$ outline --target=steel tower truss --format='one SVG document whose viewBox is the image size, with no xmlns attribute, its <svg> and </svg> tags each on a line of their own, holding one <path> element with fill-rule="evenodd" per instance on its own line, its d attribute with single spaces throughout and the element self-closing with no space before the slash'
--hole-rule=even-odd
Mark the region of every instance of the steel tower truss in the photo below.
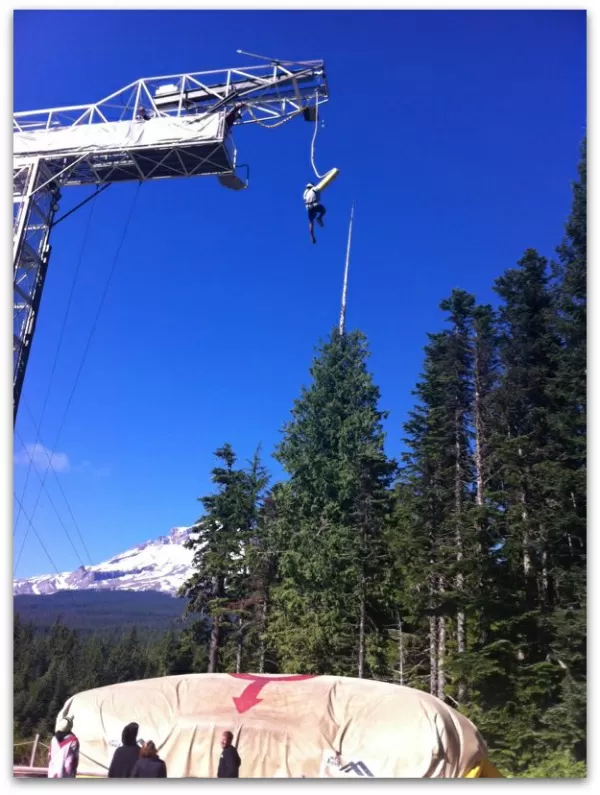
<svg viewBox="0 0 600 795">
<path fill-rule="evenodd" d="M 301 113 L 307 121 L 314 119 L 314 107 L 328 100 L 328 90 L 323 61 L 276 62 L 255 66 L 139 79 L 96 103 L 17 113 L 13 114 L 13 262 L 14 284 L 13 367 L 13 402 L 15 419 L 41 298 L 50 252 L 49 239 L 61 189 L 68 186 L 101 185 L 118 182 L 194 176 L 217 176 L 224 186 L 237 189 L 247 186 L 236 173 L 237 155 L 232 133 L 232 127 L 252 123 L 275 127 Z"/>
<path fill-rule="evenodd" d="M 40 158 L 34 158 L 13 168 L 13 255 L 14 271 L 13 352 L 13 386 L 14 416 L 16 420 L 16 413 L 34 331 L 50 253 L 49 234 L 60 194 L 57 184 L 52 181 L 51 171 Z"/>
</svg>

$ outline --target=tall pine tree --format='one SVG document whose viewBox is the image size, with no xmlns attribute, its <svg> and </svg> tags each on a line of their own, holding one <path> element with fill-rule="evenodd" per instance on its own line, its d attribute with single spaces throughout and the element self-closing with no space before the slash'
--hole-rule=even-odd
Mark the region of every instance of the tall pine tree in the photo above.
<svg viewBox="0 0 600 795">
<path fill-rule="evenodd" d="M 188 599 L 188 613 L 202 613 L 210 624 L 208 672 L 216 672 L 220 667 L 242 669 L 247 612 L 247 600 L 251 585 L 248 555 L 252 544 L 256 542 L 257 514 L 257 502 L 267 482 L 267 476 L 257 453 L 249 469 L 235 468 L 236 457 L 230 445 L 226 444 L 214 454 L 223 464 L 212 469 L 212 481 L 217 487 L 216 493 L 200 498 L 206 514 L 196 523 L 194 536 L 187 544 L 194 552 L 193 564 L 195 570 L 192 576 L 180 589 L 180 594 Z M 219 660 L 226 653 L 228 659 Z"/>
<path fill-rule="evenodd" d="M 359 332 L 340 334 L 336 328 L 320 349 L 311 369 L 312 385 L 304 388 L 292 411 L 292 420 L 287 424 L 276 456 L 290 475 L 288 491 L 282 504 L 284 532 L 280 537 L 282 546 L 278 558 L 278 582 L 273 594 L 273 608 L 268 631 L 282 670 L 367 676 L 373 676 L 384 669 L 384 646 L 379 618 L 384 602 L 383 585 L 388 560 L 382 534 L 389 509 L 389 487 L 395 466 L 384 453 L 383 412 L 378 409 L 379 393 L 367 369 L 366 338 Z"/>
</svg>

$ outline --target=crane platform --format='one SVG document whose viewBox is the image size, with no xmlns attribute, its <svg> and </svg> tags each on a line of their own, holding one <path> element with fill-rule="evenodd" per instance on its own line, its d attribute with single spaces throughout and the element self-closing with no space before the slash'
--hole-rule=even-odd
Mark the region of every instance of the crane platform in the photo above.
<svg viewBox="0 0 600 795">
<path fill-rule="evenodd" d="M 316 119 L 316 108 L 330 98 L 323 61 L 283 61 L 266 59 L 267 63 L 247 67 L 141 78 L 94 103 L 16 112 L 13 117 L 13 415 L 15 421 L 51 252 L 50 237 L 63 188 L 74 186 L 101 186 L 129 181 L 142 182 L 180 177 L 213 176 L 225 187 L 238 192 L 248 185 L 237 173 L 237 152 L 233 138 L 234 127 L 250 123 L 273 128 L 297 116 Z"/>
<path fill-rule="evenodd" d="M 16 167 L 28 160 L 41 157 L 49 168 L 56 173 L 63 173 L 62 186 L 165 178 L 216 175 L 231 172 L 235 164 L 235 153 L 226 123 L 224 112 L 180 117 L 161 116 L 156 118 L 36 129 L 13 133 L 13 148 Z"/>
</svg>

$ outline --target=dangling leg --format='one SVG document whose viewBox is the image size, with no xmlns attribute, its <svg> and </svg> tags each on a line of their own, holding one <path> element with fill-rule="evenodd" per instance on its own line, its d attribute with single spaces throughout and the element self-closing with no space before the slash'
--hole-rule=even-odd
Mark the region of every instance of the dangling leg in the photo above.
<svg viewBox="0 0 600 795">
<path fill-rule="evenodd" d="M 313 207 L 309 207 L 308 209 L 309 229 L 311 237 L 312 243 L 315 244 L 316 240 L 314 233 L 314 225 L 315 211 Z"/>
<path fill-rule="evenodd" d="M 317 221 L 321 227 L 324 227 L 323 217 L 326 213 L 326 209 L 323 205 L 319 205 L 318 210 Z"/>
</svg>

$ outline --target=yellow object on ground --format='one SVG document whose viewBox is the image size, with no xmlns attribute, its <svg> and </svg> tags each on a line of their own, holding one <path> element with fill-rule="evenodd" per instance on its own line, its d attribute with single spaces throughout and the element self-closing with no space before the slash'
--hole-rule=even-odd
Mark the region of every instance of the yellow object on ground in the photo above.
<svg viewBox="0 0 600 795">
<path fill-rule="evenodd" d="M 461 778 L 478 766 L 484 768 L 488 750 L 476 727 L 465 717 L 435 697 L 415 689 L 375 681 L 333 676 L 235 674 L 192 674 L 123 683 L 79 693 L 68 700 L 60 714 L 74 717 L 74 730 L 80 741 L 83 775 L 105 774 L 125 725 L 135 720 L 139 725 L 138 740 L 154 740 L 161 758 L 166 762 L 169 778 L 191 777 L 216 778 L 222 731 L 231 730 L 242 761 L 239 775 L 243 778 Z"/>
<path fill-rule="evenodd" d="M 504 777 L 491 762 L 489 759 L 483 759 L 482 762 L 471 769 L 465 774 L 465 778 L 502 778 Z"/>
<path fill-rule="evenodd" d="M 340 170 L 336 168 L 333 168 L 325 175 L 315 187 L 315 191 L 321 191 L 329 185 L 339 174 Z"/>
</svg>

